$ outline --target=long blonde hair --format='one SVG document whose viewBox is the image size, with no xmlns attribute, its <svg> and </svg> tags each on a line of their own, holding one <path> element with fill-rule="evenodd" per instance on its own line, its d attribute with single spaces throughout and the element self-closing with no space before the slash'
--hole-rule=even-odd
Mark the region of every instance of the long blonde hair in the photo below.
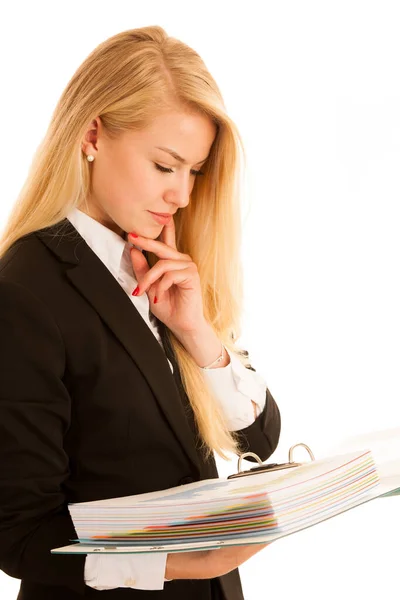
<svg viewBox="0 0 400 600">
<path fill-rule="evenodd" d="M 71 209 L 84 203 L 90 189 L 90 169 L 81 147 L 85 132 L 90 122 L 99 115 L 108 134 L 117 136 L 121 132 L 131 129 L 138 130 L 147 126 L 154 115 L 174 104 L 209 116 L 218 128 L 208 160 L 203 167 L 204 176 L 196 180 L 188 206 L 176 214 L 176 238 L 178 250 L 191 256 L 197 266 L 201 281 L 204 315 L 224 345 L 247 366 L 247 352 L 237 347 L 235 343 L 241 333 L 243 278 L 241 261 L 240 150 L 244 153 L 242 140 L 233 121 L 228 117 L 219 88 L 199 55 L 184 43 L 167 35 L 164 29 L 157 25 L 120 32 L 104 41 L 91 52 L 69 81 L 55 109 L 45 136 L 34 156 L 28 176 L 10 214 L 0 242 L 0 259 L 19 238 L 32 232 L 52 225 L 65 218 Z M 227 452 L 240 453 L 239 437 L 228 429 L 217 401 L 207 385 L 201 370 L 176 337 L 168 330 L 168 338 L 179 366 L 183 386 L 193 408 L 206 458 L 215 450 L 223 458 L 229 458 Z M 152 267 L 159 258 L 149 252 L 149 263 Z"/>
</svg>

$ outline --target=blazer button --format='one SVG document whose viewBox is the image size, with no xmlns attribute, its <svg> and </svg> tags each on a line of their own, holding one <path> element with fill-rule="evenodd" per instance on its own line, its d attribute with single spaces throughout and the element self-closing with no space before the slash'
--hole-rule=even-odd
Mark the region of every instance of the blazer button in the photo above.
<svg viewBox="0 0 400 600">
<path fill-rule="evenodd" d="M 194 482 L 194 478 L 190 476 L 185 476 L 180 480 L 179 485 L 189 484 L 190 483 Z"/>
</svg>

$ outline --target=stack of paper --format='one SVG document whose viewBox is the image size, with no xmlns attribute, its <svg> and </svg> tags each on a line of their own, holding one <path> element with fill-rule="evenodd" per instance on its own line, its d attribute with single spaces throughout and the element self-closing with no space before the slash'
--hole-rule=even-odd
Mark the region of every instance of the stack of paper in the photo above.
<svg viewBox="0 0 400 600">
<path fill-rule="evenodd" d="M 233 479 L 209 479 L 157 492 L 99 501 L 70 504 L 69 509 L 80 543 L 52 550 L 53 553 L 88 552 L 131 552 L 180 551 L 243 544 L 269 542 L 313 525 L 381 495 L 400 486 L 400 476 L 392 479 L 389 488 L 381 484 L 371 452 L 366 450 L 309 462 L 301 466 L 279 471 L 259 473 Z"/>
</svg>

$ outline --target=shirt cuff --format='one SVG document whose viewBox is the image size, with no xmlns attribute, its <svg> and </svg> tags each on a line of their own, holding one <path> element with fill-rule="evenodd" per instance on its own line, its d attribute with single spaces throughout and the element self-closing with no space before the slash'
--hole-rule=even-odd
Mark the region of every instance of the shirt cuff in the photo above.
<svg viewBox="0 0 400 600">
<path fill-rule="evenodd" d="M 204 370 L 202 372 L 211 389 L 218 400 L 226 418 L 229 430 L 234 431 L 247 427 L 255 421 L 253 401 L 256 405 L 257 417 L 265 407 L 266 397 L 267 383 L 260 374 L 245 367 L 237 356 L 232 352 L 226 349 L 230 357 L 230 363 L 224 367 Z"/>
<path fill-rule="evenodd" d="M 103 590 L 119 588 L 132 588 L 146 590 L 160 590 L 164 589 L 164 581 L 170 581 L 164 579 L 166 565 L 166 561 L 168 553 L 143 553 L 139 554 L 120 554 L 116 555 L 106 554 L 88 554 L 86 558 L 84 572 L 84 577 L 86 585 L 98 590 Z"/>
</svg>

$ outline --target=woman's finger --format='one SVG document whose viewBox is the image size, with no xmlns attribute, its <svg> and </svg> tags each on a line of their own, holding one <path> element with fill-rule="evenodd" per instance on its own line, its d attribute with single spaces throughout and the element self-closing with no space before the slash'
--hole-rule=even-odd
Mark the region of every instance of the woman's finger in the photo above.
<svg viewBox="0 0 400 600">
<path fill-rule="evenodd" d="M 149 270 L 141 277 L 140 282 L 138 281 L 140 289 L 138 295 L 140 295 L 145 292 L 164 275 L 169 272 L 174 272 L 191 268 L 191 274 L 194 263 L 188 263 L 187 261 L 169 260 L 160 260 Z"/>
<path fill-rule="evenodd" d="M 182 260 L 189 262 L 192 260 L 190 256 L 186 254 L 178 252 L 177 249 L 167 245 L 163 241 L 155 240 L 141 236 L 133 237 L 132 234 L 129 234 L 129 241 L 139 246 L 147 251 L 153 252 L 156 255 L 161 259 L 165 259 Z"/>
<path fill-rule="evenodd" d="M 155 296 L 157 297 L 157 301 L 162 301 L 163 293 L 167 291 L 174 285 L 181 285 L 187 282 L 189 287 L 193 279 L 193 269 L 189 266 L 178 270 L 169 271 L 162 276 L 155 287 Z"/>
<path fill-rule="evenodd" d="M 130 248 L 130 254 L 132 265 L 133 271 L 136 279 L 139 285 L 143 279 L 147 272 L 149 272 L 150 268 L 146 259 L 142 252 L 136 248 Z"/>
<path fill-rule="evenodd" d="M 175 227 L 174 218 L 172 217 L 169 223 L 163 227 L 163 229 L 160 235 L 160 240 L 168 246 L 176 250 L 177 249 L 176 244 L 176 232 Z"/>
</svg>

